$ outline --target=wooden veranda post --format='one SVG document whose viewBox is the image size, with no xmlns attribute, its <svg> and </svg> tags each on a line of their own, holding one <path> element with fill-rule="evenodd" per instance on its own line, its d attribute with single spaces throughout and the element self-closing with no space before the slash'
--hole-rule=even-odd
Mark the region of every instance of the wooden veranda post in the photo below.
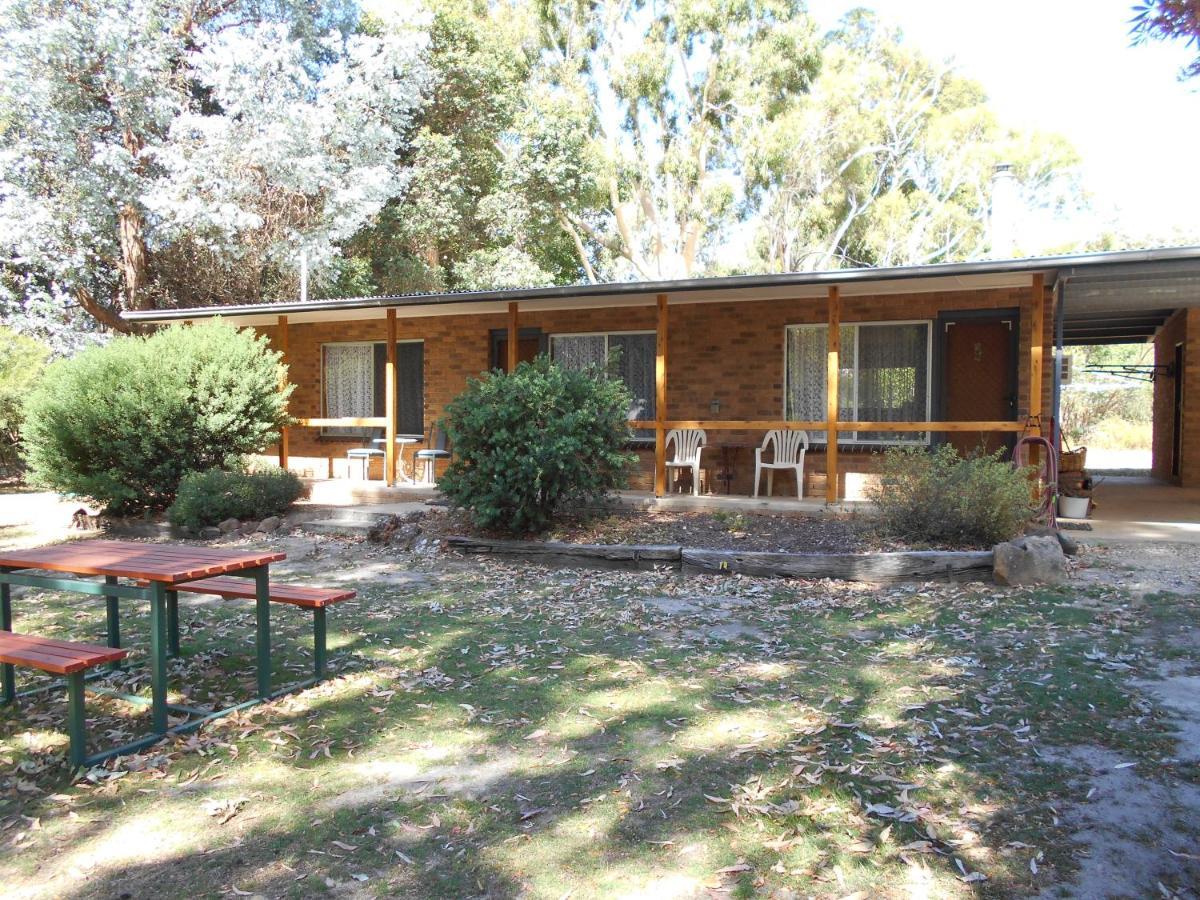
<svg viewBox="0 0 1200 900">
<path fill-rule="evenodd" d="M 509 302 L 508 307 L 507 346 L 507 364 L 506 371 L 510 373 L 514 371 L 518 363 L 518 347 L 519 335 L 518 302 Z"/>
<path fill-rule="evenodd" d="M 827 374 L 826 395 L 827 420 L 826 453 L 827 472 L 826 477 L 826 503 L 835 504 L 838 497 L 838 437 L 840 358 L 840 288 L 835 285 L 828 288 Z"/>
<path fill-rule="evenodd" d="M 278 316 L 278 344 L 283 366 L 288 366 L 289 339 L 288 320 L 286 316 Z M 278 449 L 279 465 L 281 469 L 286 469 L 288 465 L 289 447 L 289 427 L 285 424 L 280 431 Z M 287 387 L 288 379 L 286 370 L 281 374 L 280 383 L 281 390 Z"/>
<path fill-rule="evenodd" d="M 394 309 L 387 309 L 387 339 L 385 381 L 385 414 L 386 418 L 385 439 L 385 478 L 388 485 L 394 485 L 397 479 L 396 466 L 396 435 L 397 413 L 396 366 L 396 313 Z"/>
<path fill-rule="evenodd" d="M 667 412 L 667 398 L 668 322 L 668 310 L 667 295 L 659 294 L 657 299 L 656 357 L 655 378 L 655 454 L 654 491 L 656 497 L 663 497 L 667 491 L 665 456 L 665 447 Z"/>
<path fill-rule="evenodd" d="M 1044 331 L 1045 295 L 1043 274 L 1038 273 L 1033 276 L 1032 285 L 1032 293 L 1030 365 L 1028 413 L 1031 427 L 1031 433 L 1039 435 L 1043 432 L 1041 420 L 1043 408 L 1042 397 L 1043 375 Z"/>
</svg>

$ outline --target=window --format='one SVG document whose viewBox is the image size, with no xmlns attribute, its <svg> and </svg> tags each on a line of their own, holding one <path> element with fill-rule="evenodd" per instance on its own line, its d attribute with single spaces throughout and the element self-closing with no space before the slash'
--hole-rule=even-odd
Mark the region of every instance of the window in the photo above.
<svg viewBox="0 0 1200 900">
<path fill-rule="evenodd" d="M 930 322 L 846 324 L 840 327 L 839 419 L 852 421 L 930 421 Z M 787 327 L 785 374 L 785 416 L 786 420 L 825 420 L 827 325 Z M 928 443 L 929 433 L 863 432 L 842 432 L 838 442 L 859 443 Z M 812 436 L 821 443 L 824 433 Z"/>
<path fill-rule="evenodd" d="M 633 397 L 629 419 L 643 421 L 653 421 L 655 417 L 655 374 L 656 336 L 653 332 L 633 333 L 552 335 L 550 346 L 552 359 L 564 368 L 575 370 L 592 369 L 609 372 L 623 381 Z M 637 430 L 638 437 L 646 437 L 645 430 Z"/>
<path fill-rule="evenodd" d="M 324 416 L 331 418 L 354 417 L 382 417 L 386 415 L 386 378 L 387 344 L 382 342 L 369 343 L 335 343 L 322 345 L 322 365 Z M 424 431 L 423 342 L 409 341 L 396 344 L 397 412 L 397 434 L 422 438 Z M 374 429 L 355 427 L 326 427 L 321 430 L 324 436 L 359 438 L 369 437 Z"/>
</svg>

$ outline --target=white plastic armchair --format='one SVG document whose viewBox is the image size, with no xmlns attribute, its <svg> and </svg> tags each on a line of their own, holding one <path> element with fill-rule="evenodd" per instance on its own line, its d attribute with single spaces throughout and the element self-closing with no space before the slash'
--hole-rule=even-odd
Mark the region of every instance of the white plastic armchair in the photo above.
<svg viewBox="0 0 1200 900">
<path fill-rule="evenodd" d="M 803 474 L 804 458 L 808 445 L 807 433 L 802 430 L 773 429 L 767 432 L 761 447 L 755 450 L 754 496 L 758 497 L 761 474 L 764 469 L 767 471 L 768 497 L 773 493 L 773 477 L 775 469 L 794 470 L 797 486 L 797 497 L 803 499 Z M 774 445 L 771 461 L 763 462 L 764 453 Z"/>
<path fill-rule="evenodd" d="M 700 486 L 701 453 L 706 443 L 706 431 L 699 429 L 671 429 L 665 438 L 664 453 L 674 443 L 674 457 L 666 462 L 666 468 L 689 469 L 692 475 L 693 496 L 700 496 Z"/>
</svg>

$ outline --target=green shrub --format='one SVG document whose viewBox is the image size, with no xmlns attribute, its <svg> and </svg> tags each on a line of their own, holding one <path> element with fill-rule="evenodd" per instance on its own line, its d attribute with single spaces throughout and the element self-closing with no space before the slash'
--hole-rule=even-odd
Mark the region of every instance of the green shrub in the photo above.
<svg viewBox="0 0 1200 900">
<path fill-rule="evenodd" d="M 189 326 L 173 326 L 146 337 L 124 337 L 51 365 L 26 404 L 22 435 L 31 480 L 50 489 L 90 497 L 113 512 L 124 513 L 141 508 L 162 509 L 169 506 L 185 473 L 233 466 L 241 456 L 268 447 L 286 420 L 286 398 L 291 388 L 280 389 L 282 370 L 279 355 L 270 349 L 266 339 L 216 321 Z"/>
<path fill-rule="evenodd" d="M 944 444 L 929 452 L 920 448 L 891 448 L 884 453 L 881 475 L 878 484 L 869 490 L 868 495 L 878 508 L 882 529 L 894 536 L 914 543 L 989 546 L 1015 537 L 1032 516 L 1033 508 L 1029 470 L 1016 468 L 1000 458 L 1003 451 L 960 458 L 952 446 Z"/>
<path fill-rule="evenodd" d="M 295 474 L 275 466 L 250 471 L 229 471 L 216 469 L 186 474 L 180 483 L 175 501 L 167 512 L 171 524 L 197 529 L 217 524 L 229 518 L 258 520 L 283 513 L 304 494 L 304 485 Z"/>
<path fill-rule="evenodd" d="M 517 532 L 542 531 L 550 525 L 557 510 L 565 506 L 598 501 L 625 483 L 625 473 L 636 457 L 625 449 L 631 437 L 627 422 L 632 400 L 623 382 L 591 372 L 568 371 L 542 357 L 532 363 L 523 363 L 512 374 L 494 372 L 470 381 L 466 390 L 448 405 L 444 425 L 453 450 L 452 462 L 438 486 L 454 504 L 469 511 L 477 525 Z"/>
<path fill-rule="evenodd" d="M 11 472 L 20 465 L 19 438 L 23 403 L 41 375 L 49 355 L 49 349 L 36 340 L 0 325 L 0 474 Z"/>
</svg>

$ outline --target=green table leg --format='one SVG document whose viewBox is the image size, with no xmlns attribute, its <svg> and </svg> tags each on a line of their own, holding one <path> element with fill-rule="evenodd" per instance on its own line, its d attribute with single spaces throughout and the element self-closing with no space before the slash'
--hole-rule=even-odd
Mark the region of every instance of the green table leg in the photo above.
<svg viewBox="0 0 1200 900">
<path fill-rule="evenodd" d="M 118 650 L 121 646 L 119 598 L 115 596 L 106 596 L 107 640 L 107 646 Z M 105 576 L 105 585 L 114 586 L 119 582 L 116 576 Z M 109 664 L 109 669 L 116 670 L 122 667 L 123 662 L 119 660 Z"/>
<path fill-rule="evenodd" d="M 326 637 L 326 610 L 322 607 L 313 608 L 314 650 L 314 675 L 318 680 L 324 678 L 326 670 L 327 642 Z"/>
<path fill-rule="evenodd" d="M 72 770 L 84 765 L 86 756 L 86 724 L 84 708 L 84 672 L 80 671 L 66 675 L 68 683 L 68 727 L 70 743 L 70 761 Z"/>
<path fill-rule="evenodd" d="M 0 630 L 12 631 L 11 586 L 6 582 L 0 582 Z M 3 664 L 2 668 L 3 696 L 3 702 L 7 704 L 15 700 L 15 672 L 13 664 Z"/>
<path fill-rule="evenodd" d="M 165 585 L 161 582 L 152 582 L 149 589 L 151 605 L 150 614 L 150 654 L 152 701 L 152 730 L 157 734 L 165 734 L 168 724 L 167 712 L 166 635 Z"/>
<path fill-rule="evenodd" d="M 256 587 L 256 609 L 257 631 L 256 635 L 258 696 L 262 699 L 269 698 L 271 691 L 270 601 L 269 592 L 269 578 L 268 567 L 262 566 L 253 570 Z"/>
<path fill-rule="evenodd" d="M 168 651 L 170 656 L 174 658 L 180 655 L 178 596 L 178 592 L 169 589 L 166 594 L 167 629 L 168 639 Z"/>
</svg>

